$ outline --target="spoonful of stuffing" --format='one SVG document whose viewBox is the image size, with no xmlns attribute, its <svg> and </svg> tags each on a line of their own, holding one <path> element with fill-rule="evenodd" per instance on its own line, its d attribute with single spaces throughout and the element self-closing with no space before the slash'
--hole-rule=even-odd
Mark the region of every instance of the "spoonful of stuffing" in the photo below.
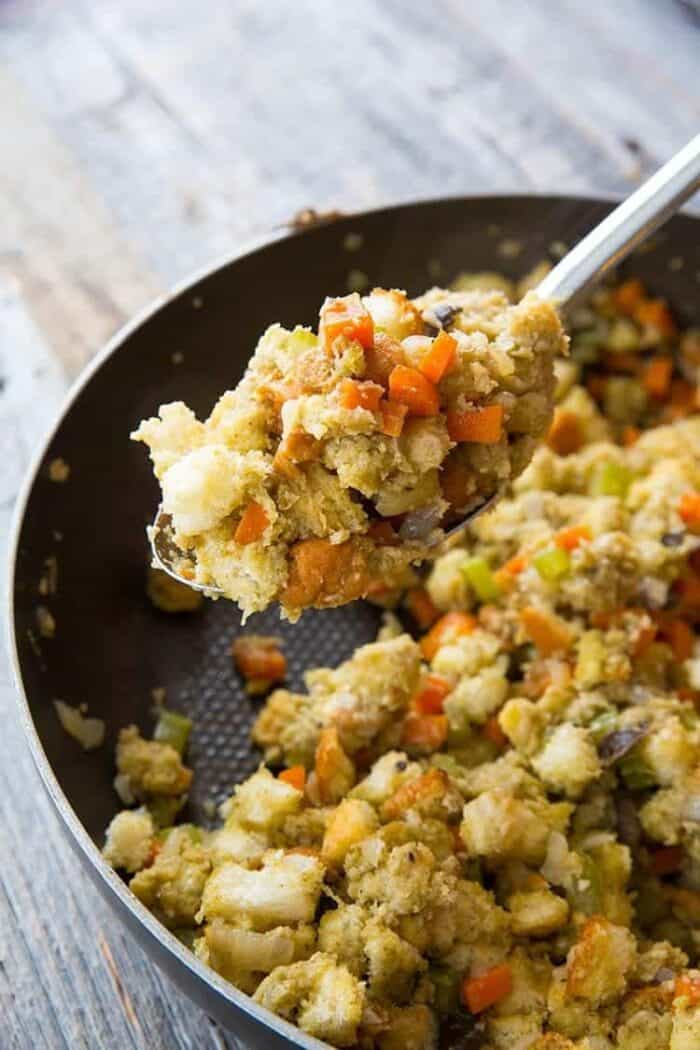
<svg viewBox="0 0 700 1050">
<path fill-rule="evenodd" d="M 699 135 L 575 246 L 521 302 L 513 303 L 500 288 L 432 289 L 412 300 L 402 291 L 376 288 L 369 294 L 329 298 L 321 305 L 318 328 L 270 326 L 262 336 L 237 388 L 225 392 L 203 422 L 181 401 L 161 406 L 158 416 L 143 421 L 131 437 L 148 445 L 163 499 L 149 534 L 156 566 L 207 595 L 235 600 L 246 615 L 278 601 L 284 616 L 294 621 L 306 607 L 332 607 L 400 585 L 414 565 L 461 538 L 472 519 L 488 510 L 508 484 L 524 470 L 550 425 L 553 408 L 555 358 L 567 352 L 568 341 L 559 313 L 654 231 L 700 186 L 700 139 Z"/>
</svg>

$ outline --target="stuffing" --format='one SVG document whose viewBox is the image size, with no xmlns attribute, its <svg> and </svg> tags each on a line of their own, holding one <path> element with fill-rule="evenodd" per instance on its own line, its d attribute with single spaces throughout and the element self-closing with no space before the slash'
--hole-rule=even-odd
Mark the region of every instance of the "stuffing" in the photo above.
<svg viewBox="0 0 700 1050">
<path fill-rule="evenodd" d="M 582 727 L 574 726 L 568 723 L 564 723 L 552 731 L 551 735 L 545 739 L 544 748 L 531 759 L 533 767 L 547 788 L 551 791 L 563 793 L 570 798 L 578 798 L 589 784 L 601 775 L 601 767 L 596 749 L 588 731 Z"/>
<path fill-rule="evenodd" d="M 584 998 L 595 1004 L 606 1002 L 619 996 L 626 990 L 628 973 L 633 969 L 636 959 L 636 949 L 634 936 L 627 929 L 603 919 L 591 918 L 583 926 L 579 938 L 567 956 L 567 994 L 575 998 Z"/>
<path fill-rule="evenodd" d="M 343 966 L 336 964 L 332 956 L 318 952 L 307 960 L 276 967 L 261 983 L 254 994 L 255 1002 L 296 1023 L 301 1030 L 319 1039 L 331 1042 L 339 1048 L 355 1044 L 364 1008 L 365 998 L 364 986 Z"/>
<path fill-rule="evenodd" d="M 134 875 L 129 884 L 131 891 L 170 928 L 193 926 L 201 905 L 203 892 L 211 870 L 211 862 L 207 849 L 197 841 L 199 836 L 192 833 L 190 828 L 184 826 L 172 830 L 156 855 L 154 862 Z"/>
<path fill-rule="evenodd" d="M 143 868 L 152 855 L 155 830 L 152 818 L 148 810 L 142 808 L 137 810 L 125 810 L 115 815 L 106 831 L 106 840 L 102 852 L 106 861 L 115 869 L 122 869 L 131 874 Z"/>
<path fill-rule="evenodd" d="M 120 731 L 118 739 L 116 759 L 118 774 L 125 781 L 134 797 L 143 798 L 154 795 L 173 796 L 183 794 L 189 788 L 192 778 L 192 771 L 183 765 L 181 757 L 173 746 L 156 741 L 148 741 L 142 738 L 137 727 L 131 726 Z"/>
<path fill-rule="evenodd" d="M 208 920 L 219 917 L 233 923 L 248 923 L 253 928 L 264 931 L 278 925 L 313 922 L 319 901 L 324 873 L 323 863 L 314 856 L 278 850 L 267 853 L 259 870 L 251 870 L 231 861 L 224 862 L 215 868 L 205 885 L 202 900 L 202 914 Z"/>
</svg>

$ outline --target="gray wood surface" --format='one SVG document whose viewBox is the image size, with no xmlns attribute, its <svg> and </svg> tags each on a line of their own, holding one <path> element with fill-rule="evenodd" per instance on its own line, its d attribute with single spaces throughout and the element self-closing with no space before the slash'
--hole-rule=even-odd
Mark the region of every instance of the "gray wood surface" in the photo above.
<svg viewBox="0 0 700 1050">
<path fill-rule="evenodd" d="M 691 0 L 437 0 L 335 0 L 207 0 L 0 0 L 0 535 L 5 539 L 15 498 L 30 455 L 67 383 L 119 325 L 163 288 L 307 206 L 348 210 L 414 196 L 497 190 L 625 191 L 700 127 L 700 15 Z M 14 718 L 12 685 L 3 655 L 0 668 L 0 1046 L 13 1049 L 232 1048 L 234 1041 L 185 1000 L 145 959 L 82 876 L 42 792 Z"/>
</svg>

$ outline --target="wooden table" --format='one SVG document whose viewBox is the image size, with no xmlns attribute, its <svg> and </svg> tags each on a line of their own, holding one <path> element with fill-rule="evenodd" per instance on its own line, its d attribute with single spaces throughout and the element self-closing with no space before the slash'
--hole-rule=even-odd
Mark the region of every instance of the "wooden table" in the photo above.
<svg viewBox="0 0 700 1050">
<path fill-rule="evenodd" d="M 700 15 L 694 1 L 618 0 L 613 4 L 574 0 L 441 0 L 430 4 L 410 0 L 299 1 L 213 0 L 197 5 L 173 0 L 1 0 L 0 22 L 0 527 L 5 535 L 25 465 L 67 384 L 117 327 L 161 290 L 251 237 L 280 224 L 304 206 L 349 210 L 417 196 L 508 190 L 625 191 L 699 130 Z M 232 1047 L 235 1041 L 183 998 L 146 960 L 83 877 L 47 803 L 13 717 L 13 691 L 4 657 L 0 671 L 0 994 L 3 1048 L 197 1050 Z"/>
</svg>

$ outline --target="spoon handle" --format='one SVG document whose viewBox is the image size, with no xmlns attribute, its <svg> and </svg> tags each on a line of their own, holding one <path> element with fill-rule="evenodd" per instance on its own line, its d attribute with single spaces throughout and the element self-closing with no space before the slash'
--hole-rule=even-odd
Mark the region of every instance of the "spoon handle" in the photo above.
<svg viewBox="0 0 700 1050">
<path fill-rule="evenodd" d="M 539 285 L 537 291 L 540 296 L 567 305 L 610 269 L 618 264 L 672 215 L 680 206 L 700 188 L 700 134 L 695 137 L 579 242 L 549 273 Z"/>
</svg>

